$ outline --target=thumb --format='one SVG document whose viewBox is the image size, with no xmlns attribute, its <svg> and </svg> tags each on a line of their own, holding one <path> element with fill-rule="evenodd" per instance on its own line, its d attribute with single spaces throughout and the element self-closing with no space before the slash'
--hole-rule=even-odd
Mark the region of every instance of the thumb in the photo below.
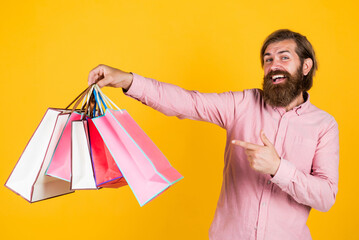
<svg viewBox="0 0 359 240">
<path fill-rule="evenodd" d="M 272 144 L 269 140 L 264 133 L 263 129 L 262 131 L 261 129 L 260 136 L 262 141 L 265 146 L 272 146 Z"/>
</svg>

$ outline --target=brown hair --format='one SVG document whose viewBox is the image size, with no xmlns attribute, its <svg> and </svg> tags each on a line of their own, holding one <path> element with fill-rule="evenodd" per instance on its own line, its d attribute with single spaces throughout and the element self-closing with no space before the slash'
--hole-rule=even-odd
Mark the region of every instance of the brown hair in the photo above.
<svg viewBox="0 0 359 240">
<path fill-rule="evenodd" d="M 261 61 L 262 68 L 264 63 L 264 55 L 265 51 L 269 44 L 289 39 L 293 39 L 296 44 L 296 52 L 300 59 L 302 65 L 305 59 L 311 58 L 313 62 L 313 66 L 307 75 L 303 77 L 303 91 L 308 91 L 312 87 L 313 83 L 313 77 L 315 74 L 315 72 L 318 68 L 318 64 L 315 56 L 315 52 L 311 44 L 306 37 L 298 33 L 292 31 L 288 29 L 281 29 L 274 32 L 268 36 L 265 40 L 261 49 L 260 57 Z"/>
</svg>

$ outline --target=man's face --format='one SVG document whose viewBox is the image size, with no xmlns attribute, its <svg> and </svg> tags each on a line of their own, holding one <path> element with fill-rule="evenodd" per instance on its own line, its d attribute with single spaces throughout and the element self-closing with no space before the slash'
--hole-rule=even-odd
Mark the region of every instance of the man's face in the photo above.
<svg viewBox="0 0 359 240">
<path fill-rule="evenodd" d="M 296 45 L 295 40 L 283 40 L 283 41 L 272 43 L 266 49 L 264 53 L 264 79 L 263 86 L 264 100 L 272 106 L 283 107 L 287 106 L 291 102 L 302 92 L 303 70 L 303 66 L 300 61 L 299 56 L 295 53 Z"/>
</svg>

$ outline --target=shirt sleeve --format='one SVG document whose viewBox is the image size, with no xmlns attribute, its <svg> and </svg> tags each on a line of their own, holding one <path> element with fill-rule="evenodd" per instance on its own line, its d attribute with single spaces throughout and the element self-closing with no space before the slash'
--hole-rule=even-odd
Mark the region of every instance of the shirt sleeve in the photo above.
<svg viewBox="0 0 359 240">
<path fill-rule="evenodd" d="M 286 159 L 281 158 L 281 162 L 277 172 L 274 176 L 271 181 L 279 186 L 284 191 L 293 197 L 298 202 L 324 212 L 329 210 L 331 208 L 335 201 L 338 190 L 338 185 L 339 145 L 339 138 L 338 125 L 333 118 L 330 126 L 322 135 L 319 140 L 313 160 L 312 166 L 312 170 L 310 174 L 304 172 L 297 169 L 296 166 Z"/>
<path fill-rule="evenodd" d="M 168 116 L 175 116 L 181 119 L 187 118 L 188 119 L 199 120 L 213 123 L 218 125 L 226 129 L 233 121 L 236 109 L 235 110 L 235 105 L 239 104 L 244 98 L 243 92 L 206 93 L 202 93 L 195 91 L 186 90 L 178 86 L 171 84 L 158 81 L 150 78 L 146 78 L 135 73 L 133 73 L 133 81 L 129 89 L 125 94 L 140 101 L 144 104 L 157 110 Z"/>
</svg>

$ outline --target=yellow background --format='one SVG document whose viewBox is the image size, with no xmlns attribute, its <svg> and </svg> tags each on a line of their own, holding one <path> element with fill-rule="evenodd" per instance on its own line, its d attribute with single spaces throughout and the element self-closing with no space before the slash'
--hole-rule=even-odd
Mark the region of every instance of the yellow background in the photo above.
<svg viewBox="0 0 359 240">
<path fill-rule="evenodd" d="M 359 192 L 357 172 L 358 166 L 358 108 L 357 103 L 359 64 L 358 2 L 354 1 L 315 1 L 311 0 L 293 1 L 189 1 L 111 1 L 3 1 L 1 5 L 0 26 L 0 60 L 1 88 L 0 101 L 2 112 L 0 128 L 1 138 L 0 150 L 1 156 L 0 182 L 4 184 L 25 146 L 48 107 L 64 107 L 87 86 L 87 75 L 90 70 L 101 63 L 181 86 L 205 92 L 239 91 L 248 88 L 261 87 L 263 73 L 259 62 L 259 51 L 264 38 L 278 28 L 288 28 L 306 35 L 315 48 L 319 63 L 319 70 L 314 80 L 314 87 L 310 91 L 312 103 L 333 115 L 339 124 L 340 134 L 340 173 L 339 190 L 336 203 L 329 212 L 323 213 L 312 209 L 308 224 L 314 239 L 359 239 L 357 220 L 359 215 L 358 200 Z M 82 191 L 37 203 L 31 204 L 4 187 L 0 187 L 0 239 L 207 239 L 209 227 L 213 217 L 221 185 L 225 136 L 225 130 L 210 124 L 167 117 L 123 95 L 121 90 L 105 88 L 105 93 L 119 105 L 127 110 L 165 154 L 173 166 L 184 175 L 183 179 L 155 200 L 141 208 L 129 188 Z"/>
</svg>

